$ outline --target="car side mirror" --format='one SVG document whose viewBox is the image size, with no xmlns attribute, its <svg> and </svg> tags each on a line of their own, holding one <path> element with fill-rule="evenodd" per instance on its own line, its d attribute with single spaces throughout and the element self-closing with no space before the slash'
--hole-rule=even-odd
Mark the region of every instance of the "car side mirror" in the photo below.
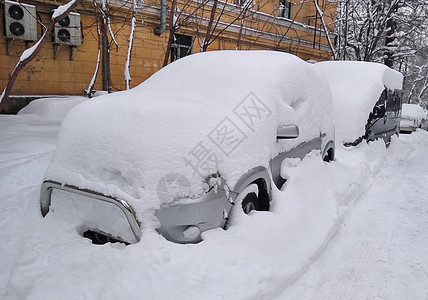
<svg viewBox="0 0 428 300">
<path fill-rule="evenodd" d="M 375 106 L 373 110 L 373 116 L 376 118 L 381 118 L 385 116 L 385 106 L 381 105 L 383 106 Z"/>
<path fill-rule="evenodd" d="M 299 130 L 298 126 L 290 124 L 288 125 L 283 125 L 278 128 L 277 133 L 277 139 L 294 139 L 298 137 L 299 135 Z"/>
</svg>

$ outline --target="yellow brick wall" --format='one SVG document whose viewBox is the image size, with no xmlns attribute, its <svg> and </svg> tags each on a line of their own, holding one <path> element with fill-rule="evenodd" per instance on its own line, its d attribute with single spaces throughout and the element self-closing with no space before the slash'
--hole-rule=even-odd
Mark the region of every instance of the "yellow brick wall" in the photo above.
<svg viewBox="0 0 428 300">
<path fill-rule="evenodd" d="M 296 0 L 288 0 L 291 4 L 291 19 L 297 22 L 310 25 L 314 25 L 316 10 L 315 4 L 313 0 L 308 1 Z M 324 13 L 324 17 L 325 21 L 329 26 L 330 30 L 334 30 L 334 26 L 333 22 L 336 17 L 336 13 L 337 3 L 332 1 L 324 0 L 318 0 L 318 5 Z M 277 16 L 279 13 L 278 9 L 280 0 L 261 0 L 257 2 L 260 11 Z M 318 25 L 322 24 L 321 23 L 318 14 Z"/>
<path fill-rule="evenodd" d="M 84 39 L 81 46 L 77 48 L 73 60 L 68 59 L 70 50 L 68 46 L 61 46 L 55 59 L 53 43 L 49 40 L 40 53 L 30 64 L 26 66 L 17 79 L 12 91 L 12 95 L 47 95 L 51 94 L 64 95 L 70 94 L 83 95 L 83 91 L 87 88 L 95 70 L 98 47 L 95 19 L 91 13 L 92 9 L 91 2 L 84 2 L 76 9 L 80 13 L 83 26 Z M 162 67 L 169 32 L 167 30 L 159 37 L 154 34 L 154 29 L 159 21 L 153 16 L 143 16 L 140 11 L 137 16 L 137 23 L 131 61 L 131 87 L 138 85 Z M 125 86 L 123 74 L 128 45 L 128 38 L 130 31 L 130 20 L 131 12 L 127 10 L 117 10 L 111 20 L 112 29 L 119 44 L 118 50 L 112 43 L 111 52 L 111 77 L 113 90 L 123 90 Z M 6 41 L 5 37 L 0 37 L 0 89 L 4 88 L 10 75 L 26 45 L 24 41 L 14 41 L 8 56 L 6 52 Z M 280 49 L 297 55 L 304 59 L 331 59 L 328 52 L 301 46 L 282 43 Z M 243 36 L 242 40 L 241 49 L 276 49 L 276 42 L 259 37 Z M 211 45 L 208 50 L 216 50 L 235 49 L 237 33 L 225 33 Z M 49 12 L 55 7 L 52 1 L 45 0 L 36 4 L 37 10 L 42 19 L 43 23 L 47 25 L 49 21 Z M 244 25 L 274 32 L 285 32 L 285 28 L 279 28 L 273 25 L 250 20 Z M 311 33 L 294 30 L 288 30 L 287 36 L 306 39 L 311 41 L 313 37 Z M 102 90 L 102 72 L 100 67 L 94 90 Z M 194 46 L 193 52 L 199 52 L 199 46 L 202 41 L 202 35 L 205 31 L 201 30 L 201 35 Z M 188 28 L 181 28 L 178 33 L 193 35 L 193 32 Z M 274 9 L 274 2 L 265 4 L 265 9 Z M 0 17 L 0 26 L 3 26 L 3 12 Z M 325 38 L 320 37 L 320 42 L 326 43 Z M 40 25 L 38 31 L 38 36 L 42 35 Z M 309 6 L 304 9 L 310 10 Z"/>
<path fill-rule="evenodd" d="M 81 13 L 81 20 L 83 25 L 84 39 L 81 46 L 76 48 L 73 60 L 69 59 L 71 49 L 67 46 L 61 46 L 54 59 L 54 44 L 49 40 L 35 59 L 23 69 L 16 81 L 12 91 L 12 95 L 34 94 L 38 95 L 55 94 L 61 95 L 70 94 L 82 94 L 87 88 L 95 70 L 98 52 L 97 31 L 94 17 L 88 14 Z M 136 29 L 131 61 L 131 86 L 137 85 L 162 67 L 164 49 L 166 44 L 167 34 L 158 37 L 153 34 L 153 27 L 143 25 L 140 21 Z M 125 20 L 112 18 L 112 30 L 116 33 L 119 49 L 112 43 L 111 52 L 111 74 L 113 90 L 121 90 L 125 88 L 124 75 L 124 67 L 126 59 L 128 43 L 128 38 L 130 30 L 129 21 L 124 24 Z M 13 41 L 10 53 L 6 55 L 6 39 L 2 36 L 0 40 L 0 88 L 4 88 L 11 73 L 19 59 L 22 52 L 26 47 L 25 42 L 17 40 Z M 100 68 L 96 82 L 95 89 L 102 90 L 102 73 Z M 49 23 L 49 14 L 40 14 L 45 25 Z M 42 34 L 39 26 L 38 37 Z M 0 19 L 0 26 L 3 26 L 3 20 Z M 38 11 L 42 9 L 36 6 Z"/>
</svg>

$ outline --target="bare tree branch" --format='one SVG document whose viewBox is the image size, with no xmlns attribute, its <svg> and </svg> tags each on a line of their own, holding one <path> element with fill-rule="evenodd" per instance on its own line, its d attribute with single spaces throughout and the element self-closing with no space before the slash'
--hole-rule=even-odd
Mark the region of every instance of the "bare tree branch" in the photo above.
<svg viewBox="0 0 428 300">
<path fill-rule="evenodd" d="M 131 32 L 130 32 L 128 48 L 127 57 L 125 65 L 125 70 L 124 75 L 127 91 L 130 87 L 130 83 L 131 79 L 130 72 L 130 67 L 131 55 L 133 46 L 134 34 L 136 23 L 136 13 L 137 5 L 136 0 L 133 0 L 133 7 L 131 25 Z"/>
</svg>

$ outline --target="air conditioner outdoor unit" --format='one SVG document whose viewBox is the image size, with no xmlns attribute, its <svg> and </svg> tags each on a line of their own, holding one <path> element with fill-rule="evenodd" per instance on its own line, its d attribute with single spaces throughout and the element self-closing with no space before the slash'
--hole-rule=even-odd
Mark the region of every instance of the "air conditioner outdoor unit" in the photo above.
<svg viewBox="0 0 428 300">
<path fill-rule="evenodd" d="M 2 4 L 4 17 L 4 34 L 6 38 L 18 39 L 28 41 L 33 41 L 37 40 L 37 34 L 36 7 L 32 5 L 10 1 L 5 0 Z"/>
<path fill-rule="evenodd" d="M 55 24 L 54 31 L 53 42 L 56 44 L 68 45 L 73 46 L 81 46 L 81 39 L 80 18 L 80 14 L 71 12 L 60 21 Z"/>
</svg>

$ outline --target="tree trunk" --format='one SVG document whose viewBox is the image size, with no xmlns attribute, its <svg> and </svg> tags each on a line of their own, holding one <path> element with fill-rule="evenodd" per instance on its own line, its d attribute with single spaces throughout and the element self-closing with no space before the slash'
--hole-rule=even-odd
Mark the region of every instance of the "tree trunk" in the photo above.
<svg viewBox="0 0 428 300">
<path fill-rule="evenodd" d="M 125 77 L 126 90 L 129 90 L 130 86 L 131 77 L 130 74 L 130 66 L 132 50 L 133 46 L 134 34 L 136 23 L 136 11 L 137 7 L 136 0 L 133 0 L 133 8 L 131 24 L 131 30 L 129 38 L 128 50 L 127 55 L 127 59 L 125 65 L 124 77 Z"/>
<path fill-rule="evenodd" d="M 96 19 L 97 29 L 97 30 L 98 52 L 96 66 L 93 76 L 87 90 L 87 94 L 88 98 L 92 98 L 92 92 L 95 84 L 99 69 L 101 57 L 101 52 L 102 44 L 100 30 L 100 15 L 98 12 L 98 8 L 96 2 L 96 0 L 94 0 L 94 11 Z"/>
<path fill-rule="evenodd" d="M 386 34 L 385 45 L 387 47 L 397 39 L 393 36 L 396 32 L 397 23 L 396 22 L 393 18 L 389 18 L 387 22 L 387 26 L 388 30 Z M 392 69 L 394 61 L 393 57 L 394 53 L 394 52 L 388 48 L 385 52 L 385 57 L 384 64 Z"/>
<path fill-rule="evenodd" d="M 218 0 L 214 0 L 213 6 L 212 7 L 209 21 L 203 43 L 201 48 L 201 52 L 205 52 L 207 49 L 210 43 L 211 35 L 212 35 L 211 32 L 214 19 L 216 10 L 217 10 L 217 6 Z"/>
<path fill-rule="evenodd" d="M 103 84 L 103 90 L 108 92 L 109 94 L 111 91 L 111 86 L 110 65 L 110 46 L 108 36 L 107 21 L 105 16 L 103 16 L 103 19 L 101 27 L 102 41 L 102 62 Z"/>
<path fill-rule="evenodd" d="M 165 67 L 168 63 L 168 62 L 170 55 L 172 44 L 174 37 L 175 30 L 174 17 L 176 8 L 177 0 L 173 0 L 171 6 L 169 18 L 169 36 L 167 46 L 165 53 L 163 65 L 162 67 Z"/>
</svg>

